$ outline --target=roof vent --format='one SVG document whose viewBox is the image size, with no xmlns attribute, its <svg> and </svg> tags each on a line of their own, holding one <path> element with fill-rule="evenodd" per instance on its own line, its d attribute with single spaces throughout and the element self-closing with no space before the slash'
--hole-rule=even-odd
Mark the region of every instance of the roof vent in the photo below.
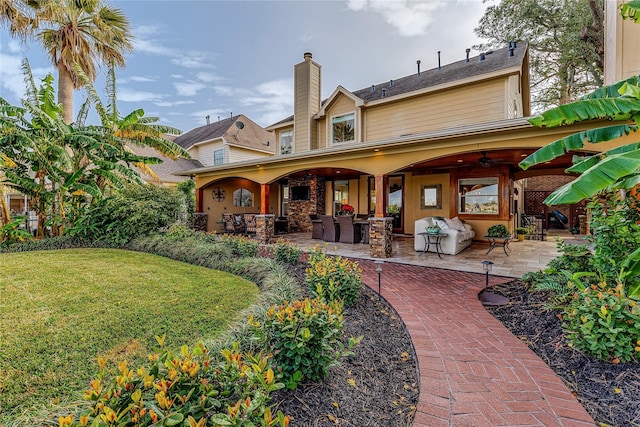
<svg viewBox="0 0 640 427">
<path fill-rule="evenodd" d="M 420 76 L 420 68 L 421 60 L 418 60 L 416 61 L 417 65 L 417 75 Z"/>
<path fill-rule="evenodd" d="M 481 62 L 485 60 L 485 53 L 483 52 L 481 53 L 480 53 L 479 57 L 479 61 Z"/>
<path fill-rule="evenodd" d="M 511 47 L 509 49 L 509 55 L 507 56 L 512 57 L 514 56 L 514 49 L 515 48 Z"/>
<path fill-rule="evenodd" d="M 210 124 L 210 115 L 208 115 L 205 117 L 206 121 L 206 125 L 209 126 Z"/>
<path fill-rule="evenodd" d="M 471 50 L 472 49 L 468 48 L 464 51 L 466 51 L 466 62 L 469 62 L 469 55 Z"/>
<path fill-rule="evenodd" d="M 389 83 L 389 87 L 393 87 L 394 83 L 395 82 L 391 79 Z"/>
<path fill-rule="evenodd" d="M 384 87 L 382 90 L 382 97 L 384 98 L 386 95 L 386 90 Z"/>
<path fill-rule="evenodd" d="M 303 56 L 303 57 L 306 61 L 307 59 L 311 60 L 312 58 L 312 53 L 310 52 L 305 52 Z"/>
<path fill-rule="evenodd" d="M 371 87 L 371 91 L 372 93 L 375 92 L 375 85 L 372 85 Z"/>
<path fill-rule="evenodd" d="M 438 70 L 441 70 L 441 51 L 439 51 L 437 52 L 438 56 Z"/>
</svg>

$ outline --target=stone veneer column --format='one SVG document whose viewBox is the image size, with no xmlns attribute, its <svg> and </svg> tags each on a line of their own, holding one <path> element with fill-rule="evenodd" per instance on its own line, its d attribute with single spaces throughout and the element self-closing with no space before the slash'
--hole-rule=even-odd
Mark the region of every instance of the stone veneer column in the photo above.
<svg viewBox="0 0 640 427">
<path fill-rule="evenodd" d="M 275 215 L 271 214 L 264 215 L 256 215 L 256 239 L 261 243 L 266 244 L 270 243 L 273 239 L 275 232 Z"/>
<path fill-rule="evenodd" d="M 199 212 L 197 212 L 193 214 L 193 228 L 195 231 L 199 231 L 206 232 L 207 230 L 207 213 Z"/>
<path fill-rule="evenodd" d="M 392 254 L 392 242 L 393 218 L 390 217 L 378 218 L 373 217 L 368 219 L 370 224 L 369 233 L 370 255 L 375 258 L 389 258 Z"/>
</svg>

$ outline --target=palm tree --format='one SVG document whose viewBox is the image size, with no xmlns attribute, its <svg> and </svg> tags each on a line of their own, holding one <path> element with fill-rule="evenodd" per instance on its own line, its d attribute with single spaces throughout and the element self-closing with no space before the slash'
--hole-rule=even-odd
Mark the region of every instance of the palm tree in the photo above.
<svg viewBox="0 0 640 427">
<path fill-rule="evenodd" d="M 58 70 L 58 102 L 63 105 L 65 123 L 71 123 L 73 119 L 73 91 L 83 85 L 75 70 L 75 63 L 93 82 L 96 77 L 98 63 L 124 66 L 124 54 L 133 50 L 132 39 L 128 20 L 120 10 L 103 5 L 101 0 L 0 0 L 0 24 L 9 24 L 11 33 L 25 37 L 33 36 L 41 43 L 48 53 L 53 64 Z"/>
</svg>

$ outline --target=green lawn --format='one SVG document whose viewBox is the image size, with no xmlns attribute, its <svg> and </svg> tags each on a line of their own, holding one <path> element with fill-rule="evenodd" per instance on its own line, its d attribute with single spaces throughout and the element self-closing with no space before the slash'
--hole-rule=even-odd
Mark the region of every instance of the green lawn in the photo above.
<svg viewBox="0 0 640 427">
<path fill-rule="evenodd" d="M 155 349 L 155 335 L 167 334 L 167 346 L 177 348 L 184 344 L 191 346 L 201 339 L 215 337 L 237 318 L 237 312 L 255 302 L 259 290 L 253 283 L 223 272 L 195 266 L 148 254 L 121 250 L 78 249 L 69 250 L 0 254 L 0 420 L 6 421 L 24 413 L 37 412 L 54 403 L 65 403 L 78 400 L 97 370 L 96 359 L 98 355 L 107 356 L 112 363 L 126 358 L 133 365 Z"/>
</svg>

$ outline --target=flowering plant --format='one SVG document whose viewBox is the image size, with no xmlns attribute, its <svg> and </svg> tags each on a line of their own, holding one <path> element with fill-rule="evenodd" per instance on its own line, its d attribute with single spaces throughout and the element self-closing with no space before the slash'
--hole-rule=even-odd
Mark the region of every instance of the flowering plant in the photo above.
<svg viewBox="0 0 640 427">
<path fill-rule="evenodd" d="M 354 211 L 354 207 L 350 205 L 346 204 L 342 204 L 344 205 L 341 205 L 341 209 L 339 213 L 341 215 L 353 215 Z"/>
</svg>

